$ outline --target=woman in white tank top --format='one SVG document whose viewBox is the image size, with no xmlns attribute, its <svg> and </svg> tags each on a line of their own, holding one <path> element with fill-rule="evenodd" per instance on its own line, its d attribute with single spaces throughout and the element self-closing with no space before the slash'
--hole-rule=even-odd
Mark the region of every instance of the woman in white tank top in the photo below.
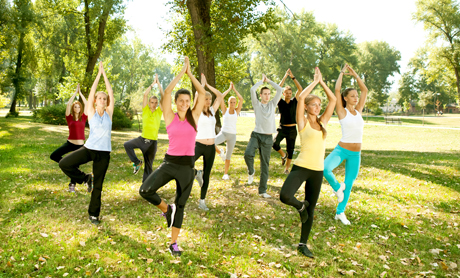
<svg viewBox="0 0 460 278">
<path fill-rule="evenodd" d="M 333 189 L 338 201 L 335 219 L 340 221 L 346 225 L 350 224 L 344 213 L 351 191 L 352 186 L 359 173 L 361 154 L 361 147 L 364 123 L 363 119 L 361 115 L 366 101 L 368 90 L 364 83 L 353 69 L 349 66 L 345 65 L 340 74 L 336 84 L 335 91 L 337 99 L 336 106 L 336 110 L 342 130 L 342 138 L 337 146 L 328 156 L 324 162 L 324 176 Z M 357 80 L 362 96 L 358 96 L 357 90 L 353 88 L 347 88 L 340 94 L 341 89 L 342 79 L 344 74 L 353 76 Z M 339 183 L 332 171 L 341 164 L 346 159 L 344 182 Z"/>
<path fill-rule="evenodd" d="M 216 121 L 215 114 L 222 100 L 222 95 L 218 90 L 207 84 L 205 76 L 202 74 L 201 78 L 202 88 L 209 87 L 207 88 L 217 96 L 212 106 L 212 94 L 206 91 L 205 104 L 197 125 L 197 130 L 194 161 L 198 160 L 203 155 L 203 170 L 197 171 L 195 177 L 201 188 L 201 194 L 198 207 L 203 210 L 207 211 L 208 209 L 205 203 L 205 199 L 208 189 L 211 170 L 214 162 L 216 152 L 214 143 L 216 135 L 215 130 Z"/>
<path fill-rule="evenodd" d="M 224 180 L 229 180 L 228 171 L 229 171 L 230 163 L 231 156 L 236 143 L 236 124 L 238 116 L 241 111 L 243 102 L 243 98 L 235 88 L 233 83 L 231 81 L 230 87 L 225 93 L 224 91 L 223 98 L 231 90 L 235 91 L 235 92 L 238 97 L 238 106 L 236 103 L 236 98 L 232 95 L 228 100 L 228 109 L 225 105 L 225 103 L 223 100 L 220 105 L 223 117 L 223 124 L 222 128 L 220 132 L 217 136 L 215 142 L 216 147 L 216 151 L 225 163 L 225 167 L 224 174 L 222 178 Z M 222 143 L 226 141 L 226 152 L 223 151 L 223 149 L 218 148 L 217 145 Z"/>
</svg>

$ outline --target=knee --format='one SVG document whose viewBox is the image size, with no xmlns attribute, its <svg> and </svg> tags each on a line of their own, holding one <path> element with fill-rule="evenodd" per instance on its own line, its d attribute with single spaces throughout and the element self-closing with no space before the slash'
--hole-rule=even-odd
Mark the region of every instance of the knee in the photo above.
<svg viewBox="0 0 460 278">
<path fill-rule="evenodd" d="M 294 149 L 288 149 L 287 151 L 288 155 L 288 159 L 292 159 L 293 157 Z"/>
<path fill-rule="evenodd" d="M 274 142 L 272 146 L 275 151 L 279 151 L 281 149 L 279 143 L 278 145 L 275 141 L 275 144 Z"/>
<path fill-rule="evenodd" d="M 292 197 L 292 195 L 287 192 L 283 190 L 281 190 L 280 195 L 280 201 L 285 204 L 289 204 Z"/>
<path fill-rule="evenodd" d="M 126 141 L 126 143 L 125 141 L 123 145 L 125 149 L 128 149 L 129 147 L 129 141 Z"/>
</svg>

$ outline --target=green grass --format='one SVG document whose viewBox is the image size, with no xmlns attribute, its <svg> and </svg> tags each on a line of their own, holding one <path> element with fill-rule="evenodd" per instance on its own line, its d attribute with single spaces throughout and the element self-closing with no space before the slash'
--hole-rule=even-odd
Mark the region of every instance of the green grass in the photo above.
<svg viewBox="0 0 460 278">
<path fill-rule="evenodd" d="M 139 196 L 138 189 L 141 185 L 142 173 L 134 176 L 122 143 L 139 135 L 136 125 L 130 130 L 113 132 L 111 160 L 104 184 L 101 226 L 96 227 L 88 222 L 87 215 L 89 196 L 82 186 L 77 186 L 77 195 L 66 192 L 68 179 L 54 162 L 49 159 L 49 154 L 66 140 L 68 133 L 66 126 L 55 126 L 32 123 L 30 117 L 20 117 L 0 120 L 0 277 L 61 277 L 68 273 L 68 277 L 138 277 L 230 277 L 232 273 L 239 277 L 339 277 L 347 273 L 362 277 L 377 277 L 386 272 L 386 277 L 445 276 L 457 277 L 460 264 L 460 162 L 460 130 L 443 130 L 397 126 L 365 125 L 361 170 L 352 192 L 346 212 L 352 226 L 343 226 L 333 219 L 337 202 L 330 187 L 324 180 L 309 244 L 316 258 L 312 260 L 298 255 L 295 247 L 300 237 L 299 216 L 295 210 L 281 203 L 277 198 L 285 177 L 278 154 L 273 151 L 270 165 L 269 192 L 274 198 L 266 200 L 259 198 L 256 185 L 246 186 L 247 175 L 243 154 L 254 124 L 254 118 L 239 118 L 237 142 L 230 170 L 231 181 L 221 181 L 224 165 L 220 158 L 216 158 L 207 199 L 211 211 L 204 213 L 198 209 L 199 188 L 196 183 L 186 207 L 186 214 L 178 245 L 185 251 L 179 260 L 170 256 L 167 247 L 169 232 L 157 209 Z M 327 154 L 331 151 L 340 139 L 340 127 L 336 122 L 328 125 Z M 158 166 L 164 156 L 168 143 L 163 124 L 160 130 L 159 147 L 154 166 Z M 170 201 L 174 198 L 175 185 L 172 181 L 160 191 L 160 196 Z M 336 170 L 339 180 L 343 179 L 343 165 Z M 91 163 L 80 168 L 91 172 Z M 260 175 L 258 159 L 255 172 Z M 302 188 L 298 193 L 298 199 L 303 197 Z M 434 254 L 430 250 L 438 250 L 440 254 Z"/>
<path fill-rule="evenodd" d="M 453 114 L 445 115 L 440 117 L 436 116 L 428 116 L 422 117 L 421 115 L 415 116 L 409 116 L 409 117 L 402 115 L 403 116 L 396 115 L 394 116 L 390 114 L 389 117 L 399 117 L 401 120 L 401 125 L 418 125 L 422 126 L 423 125 L 433 127 L 443 127 L 456 128 L 460 128 L 460 114 Z M 385 124 L 384 116 L 373 116 L 369 117 L 363 116 L 365 122 L 370 123 L 376 123 Z"/>
</svg>

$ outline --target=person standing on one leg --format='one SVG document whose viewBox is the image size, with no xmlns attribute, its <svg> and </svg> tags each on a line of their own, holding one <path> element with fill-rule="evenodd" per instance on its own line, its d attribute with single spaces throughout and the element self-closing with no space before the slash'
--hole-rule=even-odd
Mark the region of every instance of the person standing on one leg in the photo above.
<svg viewBox="0 0 460 278">
<path fill-rule="evenodd" d="M 271 197 L 267 192 L 267 184 L 269 173 L 269 165 L 271 150 L 273 142 L 272 134 L 276 132 L 275 113 L 275 108 L 281 97 L 283 89 L 280 86 L 263 75 L 262 80 L 256 83 L 250 90 L 252 103 L 255 115 L 255 127 L 252 133 L 244 155 L 245 162 L 248 168 L 248 184 L 252 184 L 255 172 L 254 165 L 254 159 L 256 151 L 259 150 L 260 158 L 260 163 L 261 173 L 259 187 L 259 195 L 265 198 L 269 198 Z M 267 82 L 273 86 L 276 90 L 276 96 L 270 101 L 271 93 L 269 87 L 262 87 L 260 91 L 260 102 L 257 98 L 256 89 L 265 82 Z"/>
<path fill-rule="evenodd" d="M 340 221 L 346 225 L 351 224 L 344 214 L 353 184 L 358 175 L 359 171 L 361 156 L 361 147 L 364 124 L 364 122 L 361 114 L 365 105 L 368 90 L 364 83 L 353 69 L 346 64 L 338 78 L 335 89 L 335 94 L 337 98 L 336 109 L 342 131 L 342 138 L 334 150 L 329 154 L 325 160 L 324 176 L 333 189 L 339 203 L 336 212 L 335 219 Z M 361 93 L 360 98 L 356 89 L 352 88 L 347 88 L 340 94 L 341 89 L 342 79 L 344 74 L 353 76 L 357 80 Z M 332 171 L 341 164 L 346 159 L 345 168 L 345 177 L 344 182 L 339 183 Z"/>
<path fill-rule="evenodd" d="M 101 208 L 101 198 L 103 182 L 109 165 L 111 148 L 111 140 L 112 118 L 114 107 L 114 98 L 112 89 L 103 67 L 102 62 L 100 62 L 97 76 L 91 88 L 88 100 L 89 105 L 85 106 L 90 128 L 90 134 L 84 146 L 68 155 L 60 161 L 59 166 L 65 174 L 78 183 L 86 183 L 88 192 L 91 192 L 91 199 L 88 210 L 90 221 L 96 225 L 100 223 L 99 217 Z M 79 169 L 79 166 L 93 160 L 93 174 L 86 174 Z M 101 75 L 103 75 L 108 95 L 104 92 L 100 91 L 96 93 L 97 88 Z"/>
<path fill-rule="evenodd" d="M 203 170 L 197 171 L 196 178 L 201 188 L 201 193 L 198 207 L 205 211 L 209 210 L 205 203 L 205 199 L 208 189 L 211 170 L 214 162 L 216 152 L 214 143 L 216 135 L 215 132 L 216 121 L 215 116 L 215 112 L 218 108 L 222 100 L 222 93 L 207 83 L 203 73 L 201 76 L 203 90 L 207 86 L 209 90 L 216 95 L 215 102 L 211 105 L 212 101 L 212 95 L 208 92 L 206 92 L 204 105 L 197 125 L 197 130 L 194 161 L 198 160 L 203 155 Z"/>
<path fill-rule="evenodd" d="M 85 126 L 88 116 L 84 113 L 84 109 L 79 101 L 74 101 L 75 96 L 79 93 L 80 98 L 83 102 L 85 107 L 87 106 L 87 102 L 85 98 L 80 91 L 80 86 L 78 83 L 76 91 L 69 100 L 67 104 L 66 111 L 66 120 L 68 125 L 69 131 L 69 136 L 67 142 L 53 152 L 50 156 L 51 159 L 58 163 L 59 163 L 63 156 L 68 153 L 72 152 L 78 149 L 83 146 L 85 138 Z M 71 179 L 68 192 L 75 193 L 76 180 Z"/>
<path fill-rule="evenodd" d="M 216 147 L 216 151 L 225 163 L 224 177 L 223 175 L 222 180 L 229 180 L 228 172 L 230 165 L 230 161 L 236 142 L 236 125 L 238 116 L 241 111 L 243 103 L 243 98 L 235 88 L 233 83 L 231 81 L 230 89 L 223 93 L 223 98 L 230 90 L 234 90 L 238 98 L 238 105 L 236 105 L 236 98 L 232 95 L 228 100 L 228 109 L 225 105 L 224 101 L 221 102 L 221 106 L 223 123 L 222 128 L 220 132 L 216 137 L 215 142 Z M 226 152 L 216 146 L 226 141 Z"/>
<path fill-rule="evenodd" d="M 290 69 L 288 69 L 280 84 L 278 84 L 282 87 L 288 75 L 294 82 L 297 88 L 297 91 L 294 98 L 292 98 L 292 90 L 290 86 L 285 86 L 283 93 L 285 99 L 280 99 L 278 106 L 279 111 L 280 115 L 280 126 L 277 130 L 278 132 L 275 138 L 273 145 L 273 149 L 277 151 L 281 155 L 282 163 L 285 167 L 284 174 L 289 174 L 289 169 L 293 156 L 297 134 L 296 125 L 296 112 L 298 96 L 302 91 L 302 87 L 293 75 Z M 287 146 L 286 153 L 280 148 L 280 142 L 284 139 L 286 139 L 286 144 Z"/>
<path fill-rule="evenodd" d="M 327 132 L 325 128 L 332 115 L 336 101 L 336 97 L 323 81 L 320 71 L 317 67 L 315 70 L 314 82 L 303 91 L 298 98 L 297 117 L 297 121 L 301 142 L 301 151 L 294 163 L 292 170 L 289 174 L 282 187 L 280 194 L 280 200 L 284 203 L 294 207 L 299 213 L 302 224 L 300 242 L 298 246 L 298 251 L 302 254 L 308 257 L 313 257 L 313 255 L 307 246 L 307 242 L 313 222 L 314 210 L 320 193 L 323 177 L 325 149 L 325 140 Z M 317 84 L 320 84 L 326 93 L 329 102 L 323 114 L 319 116 L 321 109 L 321 99 L 317 96 L 309 94 Z M 302 202 L 295 198 L 295 194 L 305 181 L 305 200 Z M 305 117 L 304 111 L 308 112 Z"/>
<path fill-rule="evenodd" d="M 139 148 L 142 152 L 144 158 L 145 164 L 144 168 L 143 181 L 153 172 L 152 166 L 157 150 L 158 129 L 159 130 L 162 113 L 161 107 L 158 109 L 158 98 L 155 96 L 150 97 L 148 96 L 152 88 L 157 83 L 159 87 L 160 94 L 163 98 L 163 91 L 160 83 L 158 79 L 158 75 L 156 74 L 154 82 L 148 87 L 144 94 L 143 101 L 142 122 L 143 124 L 142 135 L 137 138 L 131 140 L 124 143 L 124 147 L 128 156 L 133 163 L 134 168 L 133 173 L 137 174 L 140 169 L 142 164 L 142 160 L 139 160 L 134 151 L 135 148 Z"/>
<path fill-rule="evenodd" d="M 146 200 L 159 208 L 166 219 L 168 227 L 172 228 L 171 235 L 171 239 L 169 248 L 172 255 L 180 256 L 182 252 L 177 245 L 177 239 L 179 235 L 182 224 L 184 213 L 184 208 L 191 192 L 194 179 L 194 163 L 196 128 L 196 124 L 203 109 L 205 98 L 205 91 L 196 78 L 192 75 L 188 58 L 189 57 L 185 57 L 184 66 L 178 76 L 174 78 L 165 90 L 164 95 L 161 100 L 164 118 L 169 140 L 169 145 L 163 162 L 143 183 L 139 190 L 139 194 Z M 175 103 L 177 107 L 177 113 L 173 113 L 171 101 L 171 92 L 185 73 L 189 76 L 198 93 L 197 100 L 192 110 L 190 109 L 191 101 L 191 93 L 185 89 L 178 90 L 175 94 Z M 157 191 L 171 180 L 176 180 L 176 194 L 174 202 L 169 205 L 157 195 Z"/>
</svg>

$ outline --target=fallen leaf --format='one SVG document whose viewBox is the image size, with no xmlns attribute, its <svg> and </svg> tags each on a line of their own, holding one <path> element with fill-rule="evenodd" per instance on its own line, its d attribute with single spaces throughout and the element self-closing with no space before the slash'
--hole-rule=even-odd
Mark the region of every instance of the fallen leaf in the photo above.
<svg viewBox="0 0 460 278">
<path fill-rule="evenodd" d="M 64 277 L 68 276 L 70 274 L 68 273 L 64 273 L 63 276 Z"/>
<path fill-rule="evenodd" d="M 8 267 L 12 267 L 13 266 L 9 260 L 7 263 L 7 264 Z"/>
<path fill-rule="evenodd" d="M 435 248 L 437 249 L 430 249 L 429 252 L 433 254 L 440 254 L 438 253 L 444 250 L 441 249 Z"/>
<path fill-rule="evenodd" d="M 381 260 L 386 261 L 387 260 L 386 256 L 382 255 L 379 256 L 379 257 Z"/>
<path fill-rule="evenodd" d="M 454 269 L 457 268 L 457 264 L 453 262 L 452 262 L 449 264 L 450 268 Z"/>
<path fill-rule="evenodd" d="M 448 266 L 442 261 L 440 263 L 442 268 L 445 270 L 448 270 Z"/>
<path fill-rule="evenodd" d="M 386 276 L 387 272 L 385 271 L 381 273 L 380 276 L 382 278 L 384 278 Z"/>
<path fill-rule="evenodd" d="M 98 273 L 102 268 L 103 267 L 99 267 L 95 272 L 96 273 Z"/>
<path fill-rule="evenodd" d="M 74 270 L 78 272 L 81 270 L 79 267 L 75 267 Z"/>
<path fill-rule="evenodd" d="M 86 245 L 85 241 L 81 241 L 79 242 L 80 246 L 86 246 Z"/>
<path fill-rule="evenodd" d="M 391 269 L 388 265 L 384 264 L 383 267 L 384 268 L 389 270 L 390 269 Z"/>
<path fill-rule="evenodd" d="M 150 252 L 152 250 L 150 249 L 152 248 L 148 247 L 145 249 Z"/>
<path fill-rule="evenodd" d="M 173 264 L 178 264 L 182 262 L 179 260 L 171 260 L 170 263 Z"/>
<path fill-rule="evenodd" d="M 189 262 L 187 264 L 188 266 L 192 265 L 192 261 L 190 259 Z"/>
<path fill-rule="evenodd" d="M 206 266 L 202 265 L 200 265 L 200 268 L 204 269 L 208 268 Z"/>
<path fill-rule="evenodd" d="M 56 267 L 57 269 L 58 270 L 65 268 L 64 266 L 60 266 Z"/>
<path fill-rule="evenodd" d="M 378 226 L 374 224 L 372 224 L 371 227 L 374 228 L 378 228 Z"/>
<path fill-rule="evenodd" d="M 153 262 L 153 259 L 147 259 L 147 263 L 149 264 Z"/>
<path fill-rule="evenodd" d="M 44 237 L 48 237 L 48 234 L 44 233 L 40 233 L 41 236 Z"/>
<path fill-rule="evenodd" d="M 39 257 L 39 261 L 44 262 L 46 262 L 46 259 L 42 257 Z"/>
</svg>

